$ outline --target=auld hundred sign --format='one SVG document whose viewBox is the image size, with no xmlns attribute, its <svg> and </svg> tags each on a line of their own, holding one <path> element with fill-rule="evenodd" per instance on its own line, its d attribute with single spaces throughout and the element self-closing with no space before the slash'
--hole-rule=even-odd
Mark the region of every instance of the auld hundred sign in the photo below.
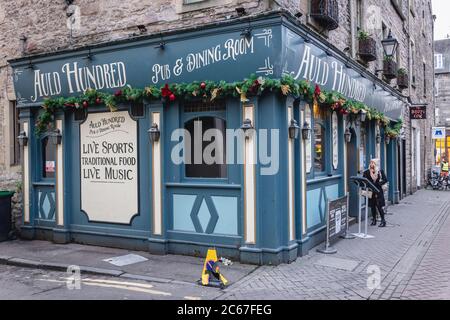
<svg viewBox="0 0 450 320">
<path fill-rule="evenodd" d="M 137 148 L 137 124 L 129 115 L 127 110 L 113 113 L 90 113 L 85 122 L 80 125 L 80 163 L 81 195 L 81 208 L 88 216 L 90 221 L 129 224 L 133 216 L 138 213 L 138 171 Z"/>
<path fill-rule="evenodd" d="M 400 118 L 405 104 L 401 99 L 374 82 L 362 71 L 358 71 L 330 50 L 326 51 L 311 41 L 306 42 L 302 36 L 281 25 L 254 27 L 249 35 L 242 35 L 242 31 L 232 31 L 198 34 L 194 32 L 183 34 L 167 42 L 164 49 L 155 46 L 155 40 L 145 40 L 96 48 L 89 51 L 79 51 L 31 59 L 20 59 L 10 62 L 14 70 L 13 77 L 17 100 L 20 105 L 39 104 L 47 97 L 79 95 L 89 88 L 112 92 L 124 86 L 143 88 L 149 85 L 162 85 L 166 83 L 176 83 L 208 80 L 229 82 L 240 81 L 252 74 L 268 77 L 281 78 L 283 74 L 289 74 L 298 79 L 304 79 L 318 84 L 325 89 L 339 92 L 348 98 L 360 101 L 384 113 L 393 120 Z"/>
</svg>

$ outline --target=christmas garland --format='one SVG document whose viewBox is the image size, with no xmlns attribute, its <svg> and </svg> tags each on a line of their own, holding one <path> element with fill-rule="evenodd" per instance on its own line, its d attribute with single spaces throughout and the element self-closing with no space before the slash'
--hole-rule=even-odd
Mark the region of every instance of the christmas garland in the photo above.
<svg viewBox="0 0 450 320">
<path fill-rule="evenodd" d="M 261 95 L 265 91 L 276 92 L 284 96 L 302 97 L 304 100 L 313 102 L 341 113 L 342 115 L 366 113 L 369 120 L 376 120 L 387 128 L 390 121 L 383 113 L 367 106 L 363 103 L 351 99 L 347 99 L 341 94 L 334 91 L 328 92 L 324 91 L 318 86 L 304 80 L 295 80 L 292 76 L 286 75 L 279 79 L 264 78 L 251 75 L 248 79 L 238 82 L 229 83 L 224 81 L 197 81 L 190 83 L 166 84 L 160 87 L 150 86 L 140 89 L 128 86 L 118 90 L 112 94 L 89 89 L 77 97 L 46 98 L 42 106 L 43 110 L 36 122 L 36 131 L 38 135 L 52 128 L 55 111 L 60 110 L 74 110 L 93 106 L 106 105 L 112 112 L 117 110 L 117 106 L 121 103 L 142 103 L 144 99 L 151 100 L 160 99 L 168 103 L 182 99 L 186 100 L 199 99 L 212 101 L 219 98 L 232 97 L 240 98 L 241 102 L 247 102 L 249 97 Z M 388 130 L 392 135 L 398 135 L 400 131 L 393 127 Z"/>
</svg>

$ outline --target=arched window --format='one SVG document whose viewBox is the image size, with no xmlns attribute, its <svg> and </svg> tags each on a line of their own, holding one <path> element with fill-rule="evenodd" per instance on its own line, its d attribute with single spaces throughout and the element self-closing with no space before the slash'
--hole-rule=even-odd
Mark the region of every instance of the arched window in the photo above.
<svg viewBox="0 0 450 320">
<path fill-rule="evenodd" d="M 185 157 L 185 176 L 188 178 L 227 178 L 226 153 L 226 121 L 219 117 L 207 116 L 201 116 L 190 120 L 185 123 L 184 128 L 190 134 L 190 139 L 184 139 L 185 143 L 185 150 L 187 153 Z"/>
<path fill-rule="evenodd" d="M 51 179 L 55 178 L 56 164 L 56 146 L 48 136 L 41 139 L 42 170 L 42 177 Z"/>
</svg>

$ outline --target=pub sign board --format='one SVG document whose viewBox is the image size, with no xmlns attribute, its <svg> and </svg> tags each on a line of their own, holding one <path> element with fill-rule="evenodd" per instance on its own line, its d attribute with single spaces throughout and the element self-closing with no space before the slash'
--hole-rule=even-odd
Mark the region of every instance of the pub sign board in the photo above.
<svg viewBox="0 0 450 320">
<path fill-rule="evenodd" d="M 410 109 L 410 119 L 413 120 L 418 120 L 427 119 L 427 117 L 426 106 L 411 106 Z"/>
<path fill-rule="evenodd" d="M 13 77 L 18 105 L 35 105 L 41 103 L 45 97 L 72 96 L 79 95 L 89 88 L 112 92 L 122 87 L 144 88 L 149 85 L 162 85 L 166 84 L 209 80 L 230 82 L 243 80 L 253 74 L 264 77 L 279 78 L 288 73 L 298 80 L 306 80 L 319 85 L 325 89 L 339 92 L 348 98 L 360 101 L 384 113 L 393 120 L 400 118 L 405 104 L 399 97 L 387 91 L 362 71 L 359 71 L 336 52 L 319 45 L 319 41 L 305 41 L 304 36 L 291 29 L 276 22 L 259 20 L 252 23 L 252 31 L 250 36 L 243 36 L 241 28 L 222 26 L 213 31 L 200 30 L 180 33 L 165 40 L 164 50 L 154 46 L 160 42 L 160 38 L 130 41 L 126 43 L 112 44 L 84 50 L 59 53 L 33 58 L 29 57 L 10 61 L 13 71 Z M 248 24 L 242 24 L 242 28 L 247 28 Z"/>
</svg>

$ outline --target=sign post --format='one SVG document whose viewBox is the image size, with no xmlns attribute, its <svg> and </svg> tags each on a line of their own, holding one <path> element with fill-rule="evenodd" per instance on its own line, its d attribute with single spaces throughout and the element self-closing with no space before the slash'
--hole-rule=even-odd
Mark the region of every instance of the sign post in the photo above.
<svg viewBox="0 0 450 320">
<path fill-rule="evenodd" d="M 331 242 L 335 240 L 340 237 L 343 237 L 347 239 L 352 239 L 352 237 L 347 237 L 349 224 L 348 221 L 348 193 L 346 196 L 332 201 L 328 201 L 326 209 L 327 218 L 326 239 L 325 248 L 316 250 L 319 252 L 325 254 L 334 254 L 338 251 L 331 246 Z"/>
</svg>

